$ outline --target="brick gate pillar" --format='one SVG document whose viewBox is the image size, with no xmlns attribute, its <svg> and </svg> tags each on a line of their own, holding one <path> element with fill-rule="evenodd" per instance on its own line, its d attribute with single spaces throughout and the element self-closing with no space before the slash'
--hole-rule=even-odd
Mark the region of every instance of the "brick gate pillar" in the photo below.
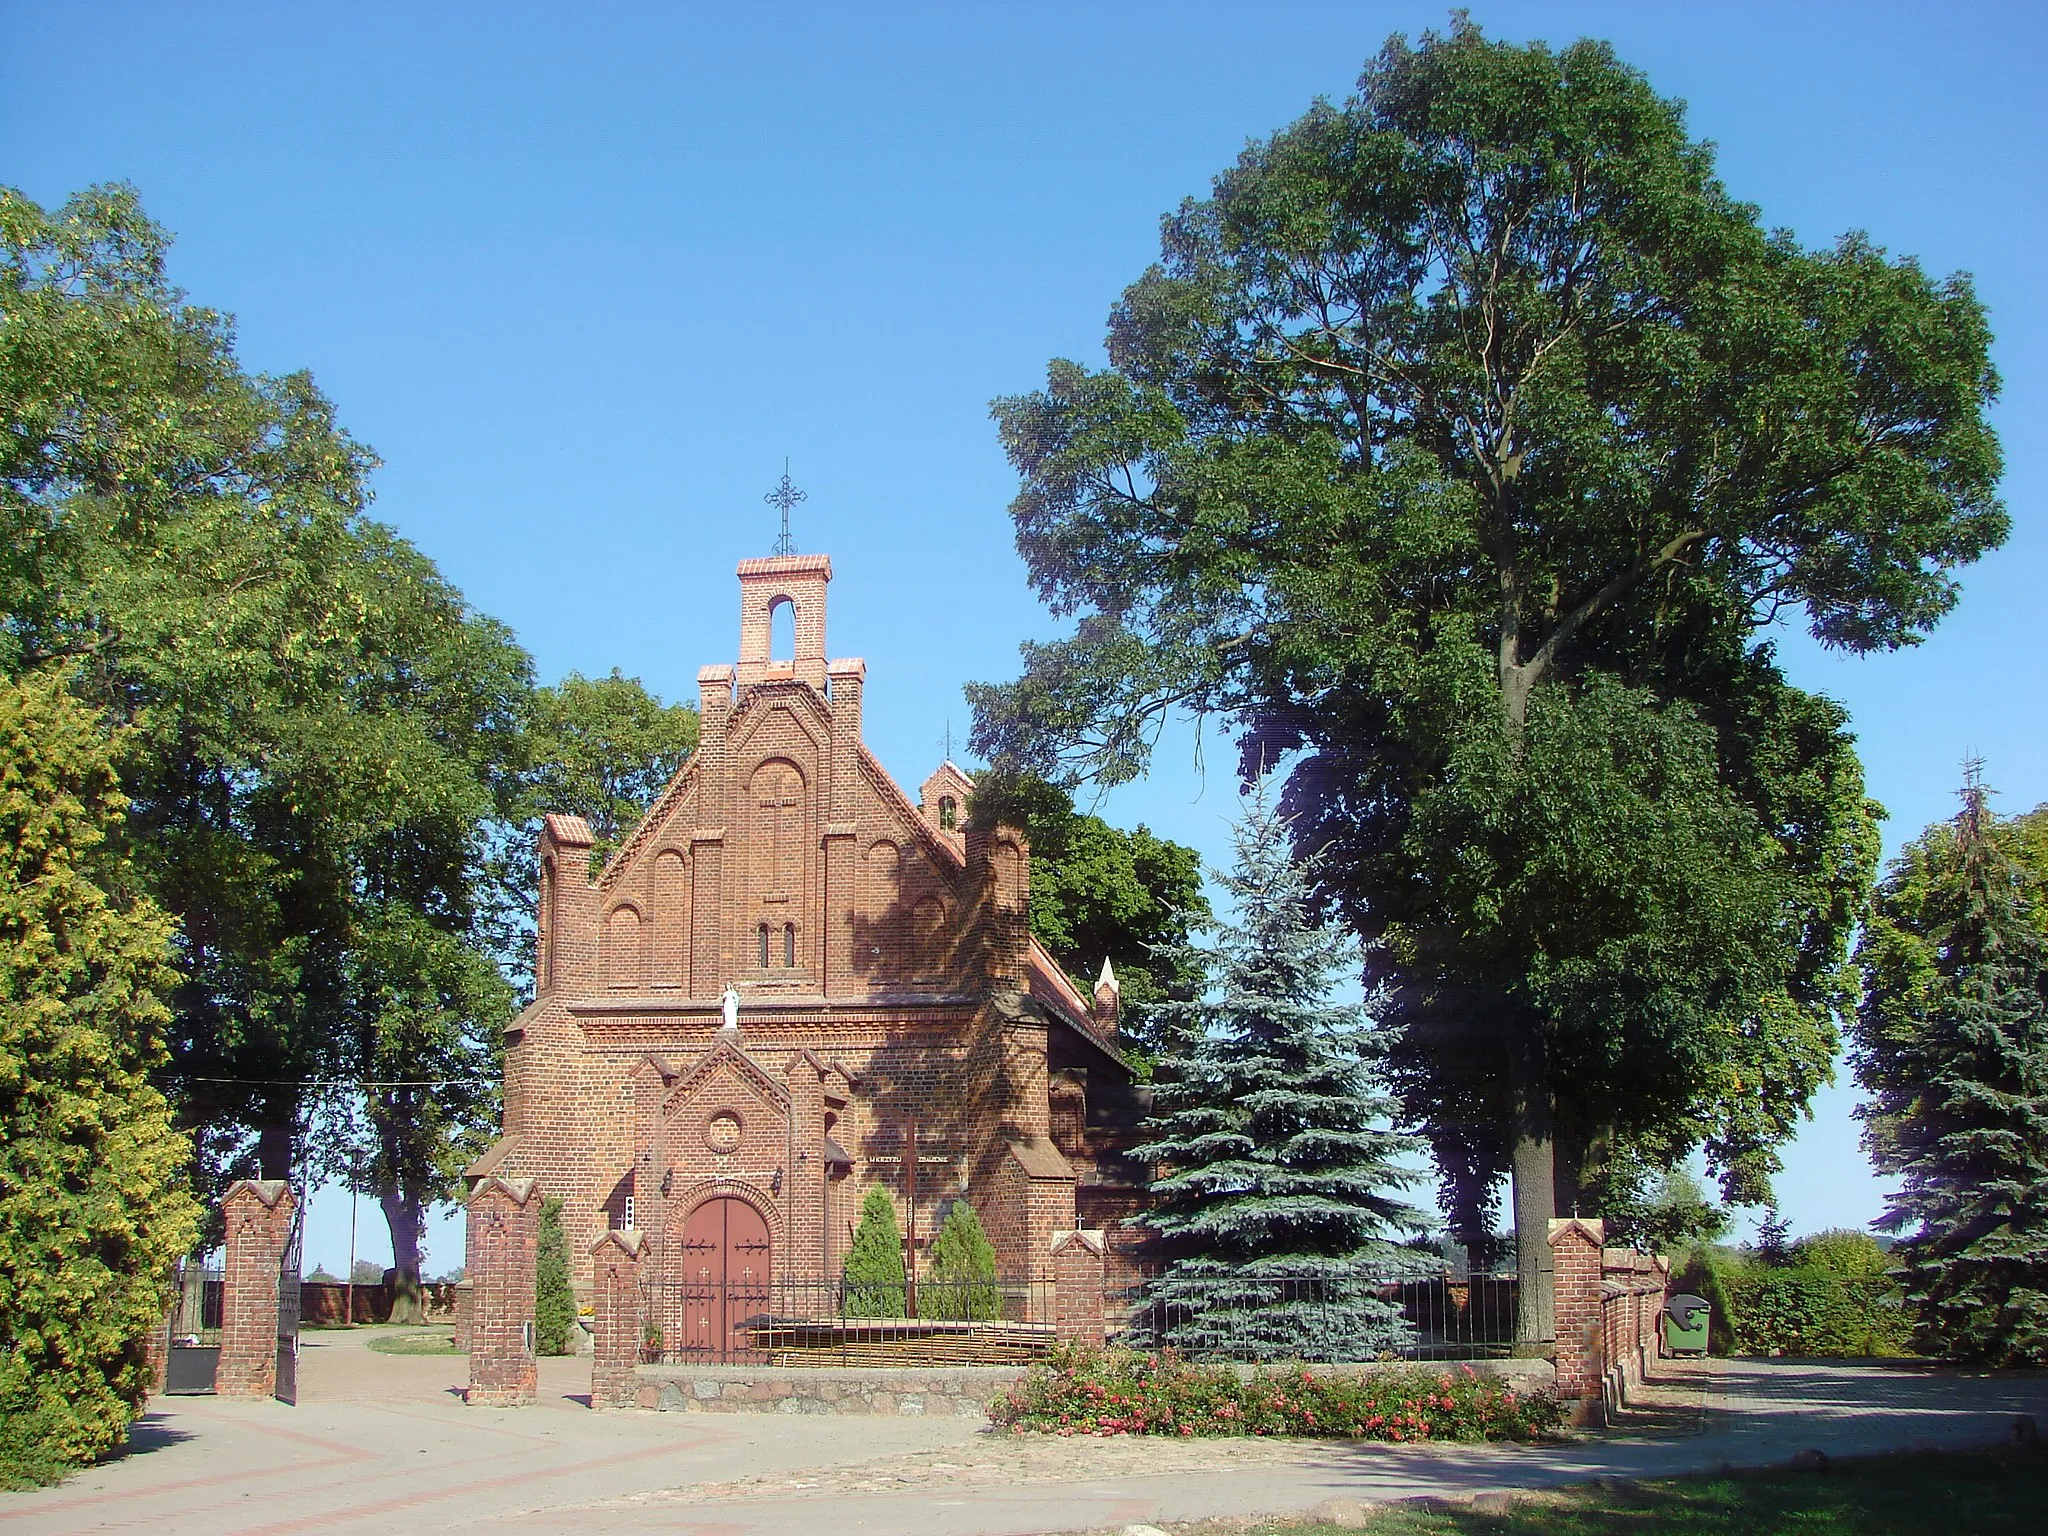
<svg viewBox="0 0 2048 1536">
<path fill-rule="evenodd" d="M 536 1302 L 537 1233 L 541 1199 L 535 1180 L 486 1177 L 479 1182 L 468 1200 L 466 1264 L 470 1283 L 469 1376 L 467 1400 L 471 1405 L 516 1406 L 533 1402 L 538 1386 L 533 1334 Z"/>
<path fill-rule="evenodd" d="M 600 1409 L 633 1406 L 637 1382 L 636 1372 L 644 1337 L 640 1276 L 647 1243 L 639 1231 L 609 1231 L 592 1249 L 594 1290 L 592 1327 L 593 1345 L 591 1408 Z"/>
<path fill-rule="evenodd" d="M 216 1375 L 216 1392 L 223 1397 L 266 1398 L 275 1393 L 280 1267 L 292 1227 L 294 1200 L 289 1184 L 282 1180 L 240 1180 L 230 1187 L 223 1200 L 226 1233 L 221 1348 Z"/>
<path fill-rule="evenodd" d="M 1106 1237 L 1102 1230 L 1074 1229 L 1056 1233 L 1050 1246 L 1054 1280 L 1054 1320 L 1056 1336 L 1063 1341 L 1099 1348 L 1105 1344 L 1104 1299 Z"/>
<path fill-rule="evenodd" d="M 1556 1346 L 1556 1395 L 1578 1423 L 1590 1419 L 1599 1400 L 1604 1362 L 1602 1354 L 1604 1263 L 1604 1222 L 1598 1219 L 1551 1219 L 1548 1236 L 1553 1261 Z"/>
</svg>

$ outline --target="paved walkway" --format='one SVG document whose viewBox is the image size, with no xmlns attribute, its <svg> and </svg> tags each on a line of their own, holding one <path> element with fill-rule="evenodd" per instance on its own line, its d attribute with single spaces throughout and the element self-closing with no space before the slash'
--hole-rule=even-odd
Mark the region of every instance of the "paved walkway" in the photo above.
<svg viewBox="0 0 2048 1536">
<path fill-rule="evenodd" d="M 2048 1377 L 1975 1378 L 1926 1369 L 1828 1362 L 1724 1361 L 1712 1368 L 1702 1429 L 1698 1382 L 1673 1372 L 1654 1411 L 1623 1433 L 1548 1447 L 1399 1447 L 1253 1441 L 1074 1440 L 988 1435 L 962 1420 L 590 1413 L 587 1362 L 544 1360 L 541 1403 L 523 1410 L 468 1409 L 457 1397 L 465 1363 L 457 1357 L 394 1358 L 368 1352 L 360 1333 L 307 1336 L 301 1406 L 165 1398 L 136 1428 L 130 1453 L 52 1490 L 0 1496 L 0 1536 L 140 1529 L 167 1536 L 278 1536 L 294 1532 L 503 1532 L 527 1536 L 660 1531 L 676 1536 L 847 1536 L 860 1531 L 920 1536 L 1018 1536 L 1243 1514 L 1301 1512 L 1334 1495 L 1369 1501 L 1552 1485 L 1599 1475 L 1646 1477 L 1718 1466 L 1778 1463 L 1809 1445 L 1839 1456 L 1924 1445 L 1960 1446 L 2004 1440 L 2016 1412 L 2048 1422 Z"/>
</svg>

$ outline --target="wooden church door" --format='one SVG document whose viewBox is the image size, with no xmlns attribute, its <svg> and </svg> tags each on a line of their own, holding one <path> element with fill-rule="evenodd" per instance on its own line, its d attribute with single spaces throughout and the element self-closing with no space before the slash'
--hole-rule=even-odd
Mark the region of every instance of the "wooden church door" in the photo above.
<svg viewBox="0 0 2048 1536">
<path fill-rule="evenodd" d="M 718 1197 L 699 1205 L 686 1219 L 682 1243 L 684 1326 L 683 1349 L 687 1354 L 707 1359 L 727 1360 L 748 1358 L 749 1339 L 742 1325 L 746 1319 L 770 1310 L 770 1239 L 765 1219 L 753 1205 L 739 1198 Z"/>
</svg>

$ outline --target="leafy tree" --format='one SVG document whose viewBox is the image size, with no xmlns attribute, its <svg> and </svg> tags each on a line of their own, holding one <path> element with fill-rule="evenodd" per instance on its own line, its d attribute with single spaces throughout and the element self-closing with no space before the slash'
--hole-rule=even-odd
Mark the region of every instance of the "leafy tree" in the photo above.
<svg viewBox="0 0 2048 1536">
<path fill-rule="evenodd" d="M 1914 643 L 1957 601 L 1955 570 L 2005 538 L 1985 317 L 1965 277 L 1936 281 L 1857 236 L 1809 251 L 1727 195 L 1681 113 L 1601 44 L 1500 45 L 1460 18 L 1449 35 L 1391 41 L 1344 104 L 1317 104 L 1165 221 L 1162 256 L 1112 312 L 1107 370 L 1056 360 L 1043 391 L 995 404 L 1004 443 L 1024 482 L 1012 511 L 1033 584 L 1074 634 L 1026 648 L 1020 680 L 974 689 L 976 750 L 1026 768 L 1113 783 L 1144 770 L 1159 715 L 1178 706 L 1235 719 L 1248 773 L 1294 755 L 1285 802 L 1302 848 L 1322 853 L 1318 889 L 1363 939 L 1376 1009 L 1400 1036 L 1395 1064 L 1406 1112 L 1426 1124 L 1461 1219 L 1478 1220 L 1494 1182 L 1512 1167 L 1527 1337 L 1548 1332 L 1545 1221 L 1571 1206 L 1607 1148 L 1705 1146 L 1732 1199 L 1762 1200 L 1782 1142 L 1828 1068 L 1849 991 L 1845 954 L 1877 856 L 1873 819 L 1841 710 L 1787 685 L 1757 631 L 1796 611 L 1824 644 L 1862 651 Z"/>
<path fill-rule="evenodd" d="M 308 376 L 252 377 L 238 363 L 230 321 L 184 300 L 165 278 L 166 239 L 126 187 L 90 189 L 51 214 L 14 191 L 0 191 L 0 390 L 10 431 L 0 438 L 0 516 L 9 538 L 0 587 L 0 671 L 62 663 L 76 693 L 128 727 L 121 765 L 138 879 L 177 919 L 168 1087 L 181 1121 L 194 1132 L 206 1191 L 242 1175 L 337 1174 L 378 1196 L 391 1222 L 403 1287 L 416 1277 L 420 1214 L 464 1140 L 492 1117 L 497 1036 L 510 993 L 482 984 L 474 955 L 491 953 L 490 903 L 480 900 L 486 828 L 516 812 L 517 749 L 531 666 L 502 626 L 476 614 L 414 548 L 365 516 L 373 455 L 346 435 Z"/>
<path fill-rule="evenodd" d="M 843 1268 L 844 1315 L 850 1318 L 897 1317 L 905 1316 L 907 1280 L 903 1252 L 904 1241 L 893 1200 L 885 1186 L 873 1185 L 864 1197 L 860 1219 Z"/>
<path fill-rule="evenodd" d="M 1119 981 L 1126 1020 L 1136 1038 L 1143 1042 L 1150 1004 L 1171 998 L 1186 1000 L 1199 987 L 1199 976 L 1181 961 L 1191 929 L 1210 915 L 1197 850 L 1156 836 L 1142 824 L 1129 833 L 1076 809 L 1071 792 L 1038 775 L 985 771 L 978 779 L 969 817 L 1009 821 L 1027 832 L 1032 856 L 1029 920 L 1032 932 L 1088 997 L 1106 959 Z"/>
<path fill-rule="evenodd" d="M 569 1352 L 575 1320 L 575 1302 L 570 1280 L 568 1246 L 561 1219 L 563 1201 L 557 1197 L 544 1197 L 537 1230 L 535 1328 L 537 1353 L 561 1357 Z"/>
<path fill-rule="evenodd" d="M 139 874 L 179 920 L 172 1081 L 181 1112 L 198 1130 L 210 1183 L 250 1170 L 283 1175 L 308 1111 L 302 1084 L 332 1075 L 329 1048 L 366 844 L 406 842 L 410 790 L 444 783 L 443 757 L 466 763 L 501 755 L 511 721 L 503 705 L 525 687 L 525 660 L 498 627 L 475 618 L 412 548 L 363 516 L 372 455 L 348 438 L 307 376 L 253 377 L 239 367 L 228 320 L 186 302 L 165 280 L 166 239 L 124 187 L 84 192 L 52 215 L 13 191 L 0 193 L 1 392 L 12 428 L 0 450 L 0 517 L 9 529 L 3 630 L 9 667 L 64 661 L 80 694 L 132 727 L 122 766 Z"/>
<path fill-rule="evenodd" d="M 1796 1265 L 1821 1271 L 1844 1278 L 1876 1278 L 1884 1276 L 1891 1267 L 1890 1257 L 1882 1245 L 1868 1232 L 1847 1228 L 1829 1228 L 1799 1239 L 1793 1246 L 1792 1258 Z"/>
<path fill-rule="evenodd" d="M 135 889 L 132 867 L 118 852 L 124 803 L 98 722 L 48 675 L 0 685 L 0 1481 L 46 1480 L 119 1444 L 150 1391 L 147 1339 L 163 1323 L 165 1277 L 196 1235 L 198 1208 L 185 1183 L 190 1153 L 149 1075 L 164 1062 L 165 993 L 177 979 L 168 962 L 170 918 Z"/>
<path fill-rule="evenodd" d="M 1757 1259 L 1765 1266 L 1782 1268 L 1791 1265 L 1794 1257 L 1789 1222 L 1772 1207 L 1759 1222 L 1755 1250 Z"/>
<path fill-rule="evenodd" d="M 1660 1254 L 1681 1254 L 1715 1241 L 1724 1235 L 1729 1225 L 1729 1214 L 1709 1197 L 1696 1179 L 1683 1167 L 1664 1170 L 1652 1186 L 1647 1169 L 1635 1168 L 1608 1193 L 1602 1204 L 1609 1241 Z"/>
<path fill-rule="evenodd" d="M 1161 1341 L 1194 1353 L 1244 1359 L 1371 1359 L 1408 1337 L 1399 1306 L 1379 1299 L 1374 1283 L 1408 1267 L 1394 1239 L 1421 1219 L 1394 1195 L 1415 1176 L 1396 1162 L 1413 1141 L 1381 1125 L 1397 1108 L 1381 1084 L 1376 1042 L 1364 1029 L 1362 1009 L 1330 1000 L 1353 952 L 1345 937 L 1310 916 L 1310 873 L 1290 857 L 1287 822 L 1270 807 L 1260 784 L 1234 830 L 1235 866 L 1221 881 L 1235 906 L 1213 949 L 1187 948 L 1182 961 L 1207 974 L 1207 997 L 1157 1009 L 1168 1047 L 1159 1065 L 1153 1111 L 1134 1155 L 1164 1165 L 1143 1221 L 1158 1231 L 1167 1267 L 1147 1288 Z"/>
<path fill-rule="evenodd" d="M 1894 1254 L 1921 1349 L 1997 1366 L 2048 1364 L 2048 943 L 2042 935 L 2031 873 L 2008 850 L 2033 844 L 2032 827 L 1999 835 L 1974 768 L 1953 827 L 1928 831 L 1887 879 L 1863 949 L 1871 956 L 1855 1054 L 1858 1075 L 1870 1097 L 1866 1143 L 1880 1171 L 1901 1179 L 1880 1225 L 1902 1236 Z"/>
<path fill-rule="evenodd" d="M 559 685 L 535 689 L 528 713 L 528 801 L 534 811 L 582 815 L 592 827 L 594 869 L 623 841 L 697 745 L 697 709 L 685 704 L 665 705 L 636 678 L 627 678 L 615 669 L 609 676 L 593 680 L 572 672 Z"/>
<path fill-rule="evenodd" d="M 937 1319 L 991 1320 L 1001 1316 L 1001 1298 L 996 1286 L 996 1254 L 972 1206 L 963 1200 L 955 1200 L 928 1253 L 928 1274 L 920 1286 L 920 1314 Z"/>
</svg>

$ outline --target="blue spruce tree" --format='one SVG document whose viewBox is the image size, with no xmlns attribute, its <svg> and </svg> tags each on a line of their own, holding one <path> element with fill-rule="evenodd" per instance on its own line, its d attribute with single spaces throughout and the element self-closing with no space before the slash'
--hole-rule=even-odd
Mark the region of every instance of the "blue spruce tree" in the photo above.
<svg viewBox="0 0 2048 1536">
<path fill-rule="evenodd" d="M 1378 1047 L 1359 1007 L 1329 1000 L 1353 956 L 1348 937 L 1311 916 L 1308 871 L 1291 857 L 1286 821 L 1269 805 L 1261 782 L 1234 830 L 1235 868 L 1220 880 L 1235 905 L 1235 926 L 1219 925 L 1214 948 L 1189 946 L 1180 957 L 1207 977 L 1208 991 L 1196 1002 L 1161 1004 L 1151 1018 L 1166 1048 L 1157 1068 L 1153 1113 L 1137 1155 L 1161 1165 L 1146 1223 L 1157 1231 L 1166 1267 L 1146 1291 L 1153 1339 L 1194 1356 L 1239 1359 L 1368 1359 L 1402 1348 L 1412 1337 L 1398 1302 L 1381 1296 L 1380 1283 L 1413 1267 L 1396 1239 L 1424 1222 L 1397 1194 L 1418 1176 L 1395 1161 L 1417 1143 L 1389 1128 L 1395 1107 L 1382 1085 Z"/>
<path fill-rule="evenodd" d="M 2048 1365 L 2048 954 L 2019 869 L 2000 847 L 1973 764 L 1954 838 L 1961 868 L 1949 902 L 1953 916 L 1939 940 L 1918 1026 L 1866 1041 L 1862 1077 L 1880 1086 L 1877 1105 L 1883 1167 L 1904 1177 L 1881 1224 L 1900 1233 L 1901 1278 L 1921 1349 L 1988 1366 Z"/>
</svg>

